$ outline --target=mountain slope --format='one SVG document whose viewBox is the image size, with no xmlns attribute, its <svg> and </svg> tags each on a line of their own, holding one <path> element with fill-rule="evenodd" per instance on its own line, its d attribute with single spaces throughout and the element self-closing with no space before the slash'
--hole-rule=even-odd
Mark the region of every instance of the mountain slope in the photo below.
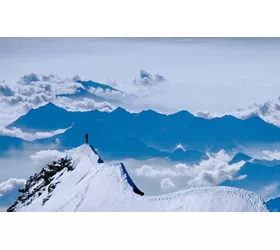
<svg viewBox="0 0 280 250">
<path fill-rule="evenodd" d="M 92 147 L 87 145 L 83 145 L 75 149 L 68 151 L 67 158 L 71 159 L 72 165 L 64 168 L 52 167 L 52 169 L 60 169 L 53 173 L 52 177 L 48 177 L 48 182 L 37 177 L 38 181 L 23 193 L 24 199 L 20 198 L 8 211 L 105 211 L 254 211 L 263 212 L 268 211 L 262 199 L 253 193 L 244 190 L 225 187 L 211 187 L 190 189 L 166 195 L 156 196 L 142 196 L 143 194 L 133 182 L 122 163 L 118 164 L 107 165 L 103 163 L 98 155 L 94 152 Z M 33 191 L 37 188 L 37 192 Z"/>
<path fill-rule="evenodd" d="M 43 132 L 60 129 L 70 127 L 76 118 L 73 117 L 80 115 L 78 114 L 82 112 L 69 112 L 64 109 L 57 106 L 50 102 L 44 106 L 40 107 L 36 109 L 31 109 L 27 114 L 20 117 L 15 121 L 11 124 L 6 127 L 9 128 L 16 127 L 21 129 L 26 132 L 35 132 L 39 131 Z"/>
</svg>

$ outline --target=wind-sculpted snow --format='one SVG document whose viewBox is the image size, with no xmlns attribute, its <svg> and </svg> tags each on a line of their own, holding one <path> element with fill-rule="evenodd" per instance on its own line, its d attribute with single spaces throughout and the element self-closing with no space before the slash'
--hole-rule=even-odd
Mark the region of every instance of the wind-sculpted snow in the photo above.
<svg viewBox="0 0 280 250">
<path fill-rule="evenodd" d="M 209 187 L 189 189 L 165 195 L 155 196 L 145 196 L 136 185 L 130 177 L 123 163 L 106 165 L 92 149 L 92 147 L 87 145 L 83 145 L 67 152 L 66 159 L 71 159 L 72 165 L 71 171 L 64 169 L 54 175 L 50 183 L 41 190 L 40 196 L 35 194 L 33 198 L 27 202 L 19 202 L 14 206 L 13 211 L 58 211 L 62 212 L 71 211 L 163 211 L 242 211 L 263 212 L 268 211 L 265 204 L 261 198 L 252 192 L 240 189 L 225 187 Z"/>
</svg>

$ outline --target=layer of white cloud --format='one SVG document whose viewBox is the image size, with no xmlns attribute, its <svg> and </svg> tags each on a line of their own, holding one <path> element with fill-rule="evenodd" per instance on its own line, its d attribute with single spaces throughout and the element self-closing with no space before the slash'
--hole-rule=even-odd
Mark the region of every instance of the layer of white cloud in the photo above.
<svg viewBox="0 0 280 250">
<path fill-rule="evenodd" d="M 161 185 L 161 189 L 171 189 L 175 188 L 175 185 L 170 178 L 165 178 L 161 180 L 161 184 L 159 185 Z"/>
<path fill-rule="evenodd" d="M 7 136 L 15 137 L 20 138 L 27 141 L 32 141 L 37 139 L 41 139 L 51 137 L 55 135 L 61 134 L 70 128 L 63 129 L 59 129 L 54 131 L 46 132 L 39 132 L 31 133 L 23 132 L 21 129 L 17 128 L 10 128 L 12 129 L 4 128 L 0 128 L 0 135 Z"/>
<path fill-rule="evenodd" d="M 49 75 L 44 75 L 32 73 L 20 78 L 17 83 L 11 84 L 8 85 L 5 81 L 0 83 L 0 110 L 1 114 L 0 121 L 0 128 L 9 124 L 19 117 L 27 113 L 30 109 L 42 106 L 49 102 L 52 102 L 62 107 L 67 108 L 72 111 L 88 111 L 96 109 L 103 111 L 111 111 L 115 108 L 108 102 L 96 102 L 88 98 L 84 98 L 79 101 L 74 101 L 69 98 L 63 97 L 59 97 L 60 94 L 70 94 L 75 93 L 77 89 L 83 86 L 75 81 L 80 77 L 66 77 L 62 78 L 51 74 Z"/>
<path fill-rule="evenodd" d="M 1 79 L 9 81 L 28 72 L 41 72 L 45 74 L 49 72 L 67 76 L 78 73 L 84 78 L 104 83 L 104 78 L 110 78 L 116 80 L 118 88 L 126 92 L 131 84 L 137 70 L 143 68 L 153 75 L 158 72 L 168 79 L 169 83 L 162 82 L 150 88 L 142 85 L 147 91 L 148 97 L 144 101 L 149 107 L 163 112 L 170 108 L 172 112 L 184 109 L 193 112 L 199 109 L 209 109 L 210 111 L 225 112 L 248 106 L 254 102 L 275 99 L 280 91 L 279 79 L 280 75 L 278 68 L 280 58 L 279 39 L 271 38 L 264 39 L 260 38 L 231 38 L 223 39 L 219 38 L 177 39 L 172 38 L 168 39 L 163 38 L 151 39 L 133 38 L 129 39 L 117 38 L 102 39 L 98 38 L 34 38 L 30 39 L 20 38 L 9 38 L 0 41 L 0 50 L 3 55 L 0 59 Z M 164 107 L 159 107 L 155 104 L 160 104 Z M 137 80 L 142 79 L 138 75 Z M 161 94 L 155 94 L 157 90 Z"/>
<path fill-rule="evenodd" d="M 5 210 L 15 202 L 17 198 L 20 194 L 18 190 L 24 187 L 26 181 L 25 179 L 21 179 L 11 178 L 1 183 L 0 184 L 0 205 L 1 211 L 7 211 Z"/>
<path fill-rule="evenodd" d="M 164 166 L 148 165 L 144 165 L 135 169 L 134 174 L 139 177 L 154 178 L 152 179 L 172 178 L 175 186 L 183 186 L 180 184 L 178 185 L 178 182 L 184 182 L 184 188 L 218 185 L 223 182 L 227 180 L 241 180 L 247 177 L 245 175 L 234 177 L 245 163 L 244 161 L 229 165 L 229 161 L 233 158 L 228 154 L 223 150 L 222 150 L 215 154 L 209 154 L 210 159 L 201 161 L 200 164 L 190 165 L 183 163 L 179 163 L 175 164 L 169 161 L 169 165 Z"/>
<path fill-rule="evenodd" d="M 2 197 L 7 193 L 16 188 L 18 188 L 18 186 L 22 186 L 25 185 L 26 180 L 22 179 L 10 178 L 10 179 L 4 182 L 0 183 L 0 197 Z"/>
<path fill-rule="evenodd" d="M 3 96 L 13 96 L 15 94 L 13 90 L 6 84 L 4 83 L 6 82 L 0 82 L 0 97 Z"/>
<path fill-rule="evenodd" d="M 30 156 L 31 160 L 35 163 L 40 165 L 43 166 L 53 161 L 56 161 L 65 156 L 65 152 L 61 152 L 57 150 L 41 150 L 43 151 L 39 151 L 34 154 Z"/>
<path fill-rule="evenodd" d="M 85 98 L 80 99 L 82 100 L 73 100 L 67 97 L 58 97 L 54 102 L 55 105 L 65 108 L 66 110 L 73 111 L 85 111 L 98 110 L 106 112 L 109 112 L 115 109 L 115 107 L 109 103 L 107 102 L 97 102 L 91 99 Z"/>
<path fill-rule="evenodd" d="M 259 158 L 270 161 L 275 160 L 280 160 L 280 151 L 276 150 L 271 151 L 267 150 L 263 150 L 261 154 L 261 157 Z"/>
<path fill-rule="evenodd" d="M 258 191 L 257 192 L 259 195 L 263 197 L 266 201 L 270 199 L 274 198 L 274 197 L 279 195 L 279 190 L 280 184 L 277 180 L 276 182 L 274 182 L 266 186 Z"/>
<path fill-rule="evenodd" d="M 150 178 L 154 178 L 171 176 L 173 177 L 183 175 L 183 173 L 177 172 L 170 168 L 166 168 L 158 169 L 151 167 L 153 166 L 144 165 L 141 167 L 136 169 L 135 171 L 136 175 L 140 176 L 144 176 Z"/>
<path fill-rule="evenodd" d="M 199 110 L 194 113 L 196 116 L 208 119 L 211 119 L 215 117 L 221 117 L 225 115 L 232 115 L 238 118 L 243 119 L 247 119 L 254 116 L 257 116 L 267 122 L 275 125 L 279 127 L 280 127 L 280 96 L 277 101 L 270 100 L 264 102 L 256 103 L 253 104 L 247 108 L 243 109 L 239 109 L 235 111 L 223 113 L 213 112 L 209 111 L 205 111 Z"/>
<path fill-rule="evenodd" d="M 165 81 L 165 79 L 162 75 L 158 74 L 154 75 L 154 76 L 148 72 L 143 69 L 142 68 L 139 72 L 139 76 L 134 78 L 133 83 L 134 85 L 139 86 L 151 86 L 156 85 L 164 81 Z"/>
</svg>

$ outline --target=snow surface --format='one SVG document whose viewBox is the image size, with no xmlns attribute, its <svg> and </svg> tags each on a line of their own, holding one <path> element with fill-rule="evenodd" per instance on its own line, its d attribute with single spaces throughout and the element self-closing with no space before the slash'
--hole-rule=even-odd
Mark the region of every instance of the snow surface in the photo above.
<svg viewBox="0 0 280 250">
<path fill-rule="evenodd" d="M 55 175 L 51 183 L 57 185 L 51 194 L 46 189 L 40 196 L 36 196 L 31 203 L 18 203 L 15 210 L 20 212 L 29 211 L 59 211 L 63 212 L 84 211 L 235 211 L 266 212 L 268 210 L 262 198 L 251 192 L 241 189 L 226 187 L 207 187 L 190 189 L 164 195 L 156 196 L 141 196 L 132 190 L 138 189 L 128 174 L 125 167 L 122 163 L 108 165 L 104 163 L 98 163 L 99 157 L 92 149 L 89 145 L 83 145 L 79 147 L 71 150 L 67 153 L 72 159 L 74 170 L 70 171 L 63 170 Z M 42 201 L 47 197 L 50 198 L 45 202 Z"/>
</svg>

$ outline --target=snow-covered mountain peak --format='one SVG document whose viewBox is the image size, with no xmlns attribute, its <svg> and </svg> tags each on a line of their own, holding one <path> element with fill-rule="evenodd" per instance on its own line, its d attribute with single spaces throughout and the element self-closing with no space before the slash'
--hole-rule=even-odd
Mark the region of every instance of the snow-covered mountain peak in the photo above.
<svg viewBox="0 0 280 250">
<path fill-rule="evenodd" d="M 95 164 L 97 163 L 99 164 L 104 162 L 100 157 L 97 152 L 92 145 L 86 144 L 84 144 L 76 148 L 66 151 L 66 157 L 71 159 L 75 169 L 82 157 L 87 157 L 91 160 L 92 164 L 92 168 L 93 167 L 99 166 Z"/>
<path fill-rule="evenodd" d="M 125 167 L 122 163 L 110 164 L 105 164 L 92 146 L 86 144 L 66 152 L 65 157 L 56 162 L 50 163 L 38 173 L 32 176 L 27 181 L 25 187 L 21 190 L 22 194 L 15 203 L 7 211 L 28 211 L 256 211 L 260 212 L 268 211 L 264 202 L 260 197 L 253 193 L 245 190 L 226 187 L 209 187 L 190 189 L 164 195 L 156 196 L 145 196 L 134 183 Z"/>
</svg>

